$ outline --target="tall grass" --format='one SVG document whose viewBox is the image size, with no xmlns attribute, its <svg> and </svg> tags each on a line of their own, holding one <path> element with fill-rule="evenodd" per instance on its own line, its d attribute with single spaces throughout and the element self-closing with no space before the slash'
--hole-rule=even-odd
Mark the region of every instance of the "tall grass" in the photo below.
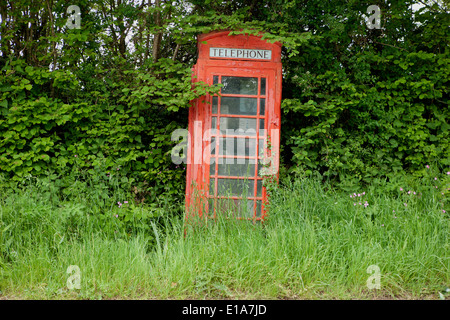
<svg viewBox="0 0 450 320">
<path fill-rule="evenodd" d="M 355 191 L 356 196 L 332 190 L 330 186 L 312 178 L 298 178 L 288 180 L 273 192 L 269 209 L 269 219 L 263 224 L 220 218 L 192 229 L 186 228 L 183 217 L 175 216 L 162 221 L 150 214 L 154 208 L 147 206 L 137 206 L 123 215 L 117 205 L 118 198 L 130 197 L 122 190 L 112 191 L 101 203 L 79 198 L 74 194 L 66 197 L 56 196 L 56 190 L 46 192 L 42 184 L 31 184 L 21 189 L 11 190 L 2 189 L 0 201 L 0 289 L 3 295 L 13 298 L 155 298 L 165 299 L 204 298 L 256 299 L 311 298 L 358 298 L 391 297 L 398 298 L 438 297 L 438 292 L 450 286 L 449 235 L 450 225 L 444 196 L 436 188 L 415 186 L 416 194 L 407 194 L 407 187 L 401 192 L 387 194 L 375 189 Z M 69 265 L 77 265 L 80 269 L 81 289 L 70 289 L 67 282 L 71 275 L 66 272 Z M 371 264 L 380 268 L 380 289 L 368 289 L 367 281 L 371 275 L 366 270 Z M 124 222 L 125 218 L 147 212 L 148 219 L 134 219 L 131 225 Z M 75 194 L 84 195 L 88 192 L 95 198 L 95 185 L 91 185 L 89 191 L 82 188 Z M 160 208 L 169 212 L 173 207 Z"/>
<path fill-rule="evenodd" d="M 307 179 L 298 179 L 289 182 L 273 194 L 270 210 L 270 218 L 264 226 L 221 219 L 213 224 L 189 234 L 184 238 L 181 231 L 176 228 L 165 240 L 165 247 L 152 257 L 152 270 L 155 283 L 167 283 L 173 286 L 160 286 L 158 294 L 165 297 L 202 296 L 249 297 L 264 298 L 332 296 L 337 297 L 374 295 L 367 287 L 368 276 L 367 269 L 370 265 L 377 265 L 381 272 L 381 290 L 384 295 L 417 297 L 421 295 L 435 293 L 450 283 L 448 248 L 449 217 L 442 212 L 439 202 L 433 200 L 433 194 L 422 194 L 421 198 L 388 197 L 381 194 L 366 193 L 357 200 L 335 193 L 326 194 L 321 184 L 316 181 Z M 368 206 L 358 204 L 364 196 L 367 200 Z"/>
</svg>

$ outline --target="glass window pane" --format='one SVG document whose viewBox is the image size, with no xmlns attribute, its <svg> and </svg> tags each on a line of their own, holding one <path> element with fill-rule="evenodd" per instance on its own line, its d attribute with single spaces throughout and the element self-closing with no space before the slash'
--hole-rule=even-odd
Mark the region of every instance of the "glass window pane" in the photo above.
<svg viewBox="0 0 450 320">
<path fill-rule="evenodd" d="M 216 208 L 216 214 L 221 214 L 225 216 L 230 217 L 252 218 L 254 210 L 254 200 L 240 199 L 217 199 Z"/>
<path fill-rule="evenodd" d="M 214 200 L 216 199 L 210 198 L 208 200 L 208 212 L 209 216 L 213 216 L 214 214 L 215 201 Z"/>
<path fill-rule="evenodd" d="M 211 129 L 216 129 L 217 127 L 217 117 L 212 117 L 211 122 Z"/>
<path fill-rule="evenodd" d="M 262 138 L 263 137 L 265 137 L 266 129 L 260 129 L 258 132 L 258 136 Z"/>
<path fill-rule="evenodd" d="M 218 188 L 217 186 L 218 191 L 217 196 L 241 196 L 245 197 L 250 196 L 254 196 L 254 180 L 250 179 L 233 179 L 219 178 L 218 181 Z"/>
<path fill-rule="evenodd" d="M 258 157 L 263 157 L 264 155 L 264 139 L 259 139 L 258 144 Z"/>
<path fill-rule="evenodd" d="M 260 100 L 260 115 L 263 116 L 265 115 L 265 100 L 266 99 L 262 98 Z"/>
<path fill-rule="evenodd" d="M 257 89 L 258 80 L 257 78 L 247 77 L 234 77 L 222 76 L 222 82 L 223 86 L 220 91 L 224 94 L 237 94 L 254 95 L 258 95 L 258 87 Z"/>
<path fill-rule="evenodd" d="M 261 78 L 261 94 L 262 96 L 266 95 L 266 78 Z"/>
<path fill-rule="evenodd" d="M 218 84 L 218 76 L 216 75 L 214 76 L 213 77 L 213 85 Z"/>
<path fill-rule="evenodd" d="M 216 141 L 215 139 L 217 138 L 213 137 L 211 139 L 210 147 L 211 155 L 215 155 L 216 153 Z M 213 159 L 215 158 L 210 158 Z"/>
<path fill-rule="evenodd" d="M 256 119 L 248 118 L 242 118 L 220 117 L 220 130 L 222 134 L 244 135 L 247 136 L 256 136 Z"/>
<path fill-rule="evenodd" d="M 213 96 L 212 101 L 212 114 L 217 114 L 218 110 L 218 98 L 217 96 Z"/>
<path fill-rule="evenodd" d="M 256 139 L 246 138 L 221 137 L 219 141 L 220 142 L 219 147 L 219 155 L 240 156 L 248 156 L 252 157 L 256 156 Z"/>
<path fill-rule="evenodd" d="M 242 138 L 238 138 L 236 139 L 235 140 L 236 146 L 234 155 L 239 156 L 248 156 L 249 151 L 249 139 Z"/>
<path fill-rule="evenodd" d="M 242 199 L 241 201 L 240 199 L 241 209 L 239 213 L 239 217 L 246 218 L 252 218 L 254 215 L 254 200 L 248 200 Z"/>
<path fill-rule="evenodd" d="M 250 156 L 252 157 L 256 155 L 256 139 L 242 138 L 236 138 L 236 150 L 235 155 L 242 156 Z"/>
<path fill-rule="evenodd" d="M 214 179 L 210 179 L 209 190 L 209 195 L 214 196 L 215 194 L 215 179 L 213 178 Z"/>
<path fill-rule="evenodd" d="M 257 196 L 260 197 L 262 196 L 262 180 L 257 180 Z"/>
<path fill-rule="evenodd" d="M 221 97 L 221 105 L 220 112 L 221 114 L 244 115 L 255 115 L 256 117 L 257 111 L 257 98 L 250 98 L 228 97 Z"/>
<path fill-rule="evenodd" d="M 262 213 L 262 201 L 260 200 L 256 200 L 256 217 L 261 217 Z"/>
<path fill-rule="evenodd" d="M 210 176 L 214 176 L 215 174 L 216 166 L 215 162 L 213 163 L 211 163 L 210 166 Z M 213 157 L 212 159 L 214 159 Z"/>
<path fill-rule="evenodd" d="M 260 119 L 259 131 L 260 130 L 264 130 L 265 129 L 264 125 L 265 127 L 265 120 L 264 119 Z"/>
<path fill-rule="evenodd" d="M 228 163 L 228 161 L 223 161 L 223 159 L 218 165 L 218 175 L 227 176 L 250 177 L 255 177 L 255 164 L 253 159 L 232 159 L 234 163 Z"/>
</svg>

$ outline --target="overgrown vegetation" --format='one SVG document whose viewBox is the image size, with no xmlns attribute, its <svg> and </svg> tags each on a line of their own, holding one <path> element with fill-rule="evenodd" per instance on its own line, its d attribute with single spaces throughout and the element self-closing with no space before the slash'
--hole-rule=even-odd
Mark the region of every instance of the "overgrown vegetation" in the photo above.
<svg viewBox="0 0 450 320">
<path fill-rule="evenodd" d="M 68 29 L 67 1 L 0 0 L 0 292 L 8 297 L 142 298 L 243 298 L 374 297 L 380 296 L 437 298 L 442 289 L 449 286 L 449 215 L 450 161 L 448 92 L 450 75 L 448 5 L 442 1 L 372 1 L 381 8 L 381 29 L 368 29 L 364 19 L 368 4 L 356 0 L 232 1 L 206 0 L 177 1 L 81 0 L 81 29 Z M 264 226 L 220 220 L 186 235 L 182 217 L 186 167 L 171 163 L 172 131 L 187 127 L 188 102 L 218 89 L 199 82 L 192 89 L 191 68 L 196 62 L 196 35 L 217 30 L 232 30 L 239 33 L 263 33 L 266 40 L 283 42 L 283 76 L 280 187 L 271 186 L 270 217 Z M 367 290 L 367 266 L 378 265 L 381 271 L 381 290 Z M 78 265 L 81 271 L 81 290 L 67 288 L 67 266 Z"/>
<path fill-rule="evenodd" d="M 60 299 L 64 298 L 93 299 L 197 298 L 268 299 L 339 298 L 415 298 L 440 299 L 439 293 L 445 297 L 450 278 L 448 200 L 439 188 L 449 180 L 432 169 L 423 181 L 407 181 L 400 178 L 394 185 L 396 193 L 388 193 L 377 188 L 356 189 L 350 194 L 335 190 L 320 177 L 289 178 L 272 194 L 269 220 L 263 225 L 219 218 L 203 228 L 187 229 L 181 217 L 162 218 L 177 209 L 170 203 L 161 203 L 156 209 L 149 205 L 134 203 L 126 185 L 114 176 L 94 182 L 83 183 L 74 176 L 52 181 L 39 179 L 26 182 L 22 187 L 1 190 L 0 209 L 0 290 L 6 298 Z M 371 275 L 366 269 L 373 264 L 380 268 L 380 289 L 368 289 L 367 281 Z M 71 288 L 67 281 L 73 274 L 66 271 L 71 264 L 79 267 L 80 288 Z M 105 185 L 112 186 L 113 193 L 105 193 Z"/>
<path fill-rule="evenodd" d="M 0 5 L 1 18 L 0 57 L 0 169 L 11 179 L 22 180 L 29 174 L 42 177 L 50 169 L 58 175 L 75 166 L 91 169 L 101 163 L 110 172 L 119 167 L 152 203 L 162 194 L 181 200 L 184 187 L 184 167 L 171 164 L 170 153 L 173 144 L 170 137 L 175 128 L 187 128 L 187 112 L 189 101 L 214 89 L 200 83 L 192 90 L 190 69 L 196 61 L 196 34 L 225 28 L 245 33 L 264 32 L 265 39 L 283 42 L 283 87 L 282 160 L 287 172 L 319 172 L 349 191 L 355 184 L 376 183 L 404 171 L 422 177 L 426 164 L 436 162 L 442 166 L 450 165 L 448 90 L 449 86 L 448 7 L 442 2 L 391 1 L 375 2 L 381 9 L 381 29 L 369 29 L 365 22 L 366 4 L 359 1 L 210 1 L 128 1 L 84 0 L 77 3 L 81 10 L 80 29 L 67 27 L 67 1 L 3 1 Z M 421 5 L 412 10 L 412 4 Z"/>
</svg>

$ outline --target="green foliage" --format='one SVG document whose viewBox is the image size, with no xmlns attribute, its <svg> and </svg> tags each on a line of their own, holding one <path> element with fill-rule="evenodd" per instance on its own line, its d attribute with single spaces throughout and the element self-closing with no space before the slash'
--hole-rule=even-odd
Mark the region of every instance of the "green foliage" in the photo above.
<svg viewBox="0 0 450 320">
<path fill-rule="evenodd" d="M 202 83 L 198 83 L 195 91 L 191 90 L 191 73 L 189 69 L 171 60 L 163 59 L 151 66 L 156 70 L 151 74 L 138 70 L 124 72 L 124 80 L 107 84 L 95 91 L 91 91 L 86 99 L 71 96 L 64 98 L 52 97 L 41 89 L 50 82 L 49 78 L 53 76 L 53 88 L 69 91 L 83 90 L 68 70 L 49 72 L 43 69 L 26 66 L 23 60 L 18 59 L 7 64 L 2 70 L 5 80 L 1 88 L 2 94 L 2 116 L 0 123 L 3 138 L 0 142 L 0 164 L 4 171 L 9 172 L 12 179 L 20 180 L 30 174 L 34 176 L 45 174 L 47 169 L 56 170 L 59 174 L 68 166 L 90 169 L 89 173 L 94 173 L 93 168 L 100 166 L 104 168 L 103 174 L 117 170 L 130 174 L 130 179 L 140 182 L 141 193 L 153 189 L 149 199 L 153 201 L 164 191 L 176 195 L 184 190 L 179 183 L 183 181 L 184 167 L 171 164 L 170 151 L 174 144 L 170 138 L 173 131 L 181 126 L 186 126 L 186 111 L 176 118 L 170 116 L 176 112 L 187 107 L 191 100 L 206 93 L 210 89 Z M 71 99 L 67 103 L 62 99 Z"/>
<path fill-rule="evenodd" d="M 199 82 L 192 86 L 191 69 L 196 59 L 196 34 L 226 29 L 235 34 L 262 34 L 267 41 L 279 41 L 283 43 L 282 160 L 288 173 L 317 171 L 345 188 L 356 183 L 368 183 L 404 172 L 421 175 L 426 164 L 436 163 L 443 171 L 450 164 L 448 90 L 450 64 L 445 5 L 427 5 L 412 14 L 410 2 L 381 4 L 382 30 L 369 30 L 363 21 L 367 6 L 357 1 L 261 1 L 214 1 L 164 2 L 154 6 L 126 1 L 95 1 L 80 1 L 82 16 L 80 29 L 67 29 L 66 2 L 57 0 L 47 4 L 8 1 L 0 5 L 2 14 L 0 49 L 0 170 L 10 178 L 19 181 L 29 176 L 44 176 L 49 170 L 58 174 L 77 168 L 93 174 L 101 167 L 103 174 L 119 170 L 128 178 L 137 198 L 155 202 L 162 193 L 181 200 L 184 192 L 184 166 L 171 163 L 170 151 L 175 144 L 170 138 L 175 129 L 186 128 L 189 102 L 217 89 Z"/>
<path fill-rule="evenodd" d="M 325 26 L 311 26 L 317 36 L 302 48 L 302 53 L 286 61 L 282 107 L 285 115 L 282 135 L 289 152 L 285 157 L 292 160 L 290 172 L 309 172 L 317 170 L 341 185 L 358 183 L 369 183 L 384 177 L 391 179 L 404 171 L 416 175 L 422 175 L 426 165 L 436 162 L 442 171 L 448 171 L 450 157 L 448 91 L 450 65 L 447 28 L 442 22 L 446 14 L 438 9 L 424 8 L 412 15 L 408 3 L 391 3 L 389 7 L 380 5 L 382 13 L 382 30 L 371 30 L 366 27 L 359 13 L 366 8 L 351 1 L 346 7 L 324 7 Z M 303 7 L 304 15 L 298 15 L 299 21 L 303 21 L 314 9 L 310 7 Z M 398 33 L 393 30 L 400 24 L 403 28 Z"/>
<path fill-rule="evenodd" d="M 20 244 L 31 248 L 36 247 L 49 248 L 57 251 L 58 246 L 63 242 L 76 242 L 90 235 L 97 235 L 105 239 L 118 240 L 127 240 L 131 238 L 140 237 L 147 243 L 150 249 L 154 243 L 153 233 L 151 229 L 151 223 L 157 223 L 164 216 L 171 216 L 179 210 L 169 201 L 170 196 L 151 203 L 136 200 L 136 195 L 132 191 L 133 181 L 125 176 L 120 172 L 105 174 L 101 168 L 96 168 L 94 173 L 79 169 L 75 169 L 71 172 L 66 172 L 60 176 L 53 172 L 46 172 L 47 176 L 38 178 L 29 175 L 19 182 L 5 179 L 2 175 L 0 182 L 0 193 L 3 197 L 1 202 L 2 212 L 0 219 L 0 229 L 2 233 L 0 237 L 0 267 L 2 262 L 8 262 L 12 260 L 11 252 L 16 251 Z"/>
</svg>

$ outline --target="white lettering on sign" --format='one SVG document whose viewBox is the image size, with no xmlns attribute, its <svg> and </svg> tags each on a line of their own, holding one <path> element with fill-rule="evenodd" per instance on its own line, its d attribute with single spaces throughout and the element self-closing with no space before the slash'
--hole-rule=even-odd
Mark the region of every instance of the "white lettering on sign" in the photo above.
<svg viewBox="0 0 450 320">
<path fill-rule="evenodd" d="M 247 49 L 229 48 L 216 48 L 210 47 L 210 57 L 221 58 L 243 58 L 250 59 L 267 60 L 271 60 L 272 51 L 270 50 Z"/>
</svg>

